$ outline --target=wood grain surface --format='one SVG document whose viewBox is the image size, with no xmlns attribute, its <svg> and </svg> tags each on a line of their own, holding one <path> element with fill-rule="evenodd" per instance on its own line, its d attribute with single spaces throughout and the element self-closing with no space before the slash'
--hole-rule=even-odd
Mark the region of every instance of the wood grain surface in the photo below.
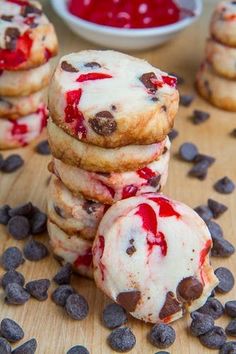
<svg viewBox="0 0 236 354">
<path fill-rule="evenodd" d="M 204 11 L 199 21 L 183 32 L 173 40 L 159 48 L 143 52 L 129 53 L 148 60 L 154 65 L 170 72 L 176 72 L 184 77 L 187 82 L 179 89 L 183 93 L 194 93 L 196 98 L 190 108 L 180 108 L 176 122 L 176 127 L 179 131 L 179 136 L 173 143 L 168 182 L 164 192 L 171 197 L 184 202 L 193 207 L 205 203 L 209 197 L 213 198 L 226 204 L 230 209 L 218 220 L 224 230 L 226 238 L 235 244 L 236 214 L 236 204 L 235 193 L 224 196 L 215 192 L 212 187 L 216 180 L 227 175 L 236 182 L 236 172 L 235 151 L 236 139 L 228 135 L 236 125 L 235 113 L 229 113 L 213 108 L 196 95 L 193 85 L 196 71 L 203 56 L 205 40 L 208 34 L 208 26 L 210 15 L 217 1 L 207 0 L 204 3 Z M 110 332 L 101 325 L 100 319 L 102 310 L 108 301 L 95 286 L 92 281 L 75 276 L 73 280 L 73 286 L 87 298 L 90 308 L 89 316 L 82 322 L 75 321 L 66 316 L 62 309 L 56 306 L 50 299 L 42 303 L 32 299 L 23 306 L 9 306 L 4 303 L 1 289 L 0 318 L 8 317 L 14 319 L 22 325 L 25 331 L 25 340 L 35 337 L 38 342 L 38 354 L 62 354 L 75 344 L 84 344 L 92 354 L 106 354 L 113 353 L 106 344 L 106 338 Z M 45 204 L 49 174 L 47 170 L 48 158 L 34 153 L 34 144 L 26 148 L 17 150 L 23 157 L 25 161 L 24 167 L 12 174 L 0 174 L 0 204 L 7 203 L 13 206 L 30 200 L 41 208 L 45 209 Z M 177 159 L 176 154 L 181 143 L 186 141 L 196 143 L 202 153 L 210 154 L 216 158 L 216 163 L 210 168 L 207 178 L 204 182 L 187 177 L 187 172 L 192 166 Z M 60 49 L 60 55 L 67 53 L 96 47 L 73 34 L 52 11 L 49 2 L 45 0 L 43 3 L 45 11 L 55 25 L 59 39 Z M 214 352 L 201 346 L 197 339 L 191 337 L 186 329 L 190 321 L 187 317 L 173 324 L 177 334 L 176 342 L 169 350 L 171 354 L 209 354 Z M 58 264 L 51 256 L 39 263 L 27 262 L 18 269 L 24 274 L 27 281 L 42 278 L 51 278 L 59 268 Z M 131 353 L 154 354 L 159 350 L 150 345 L 145 337 L 151 326 L 130 318 L 128 323 L 136 335 L 137 343 Z M 194 126 L 190 119 L 192 111 L 197 108 L 208 111 L 211 115 L 210 119 L 202 125 Z M 228 259 L 211 259 L 214 267 L 222 265 L 228 267 L 234 272 L 236 268 L 236 256 L 234 255 Z M 16 243 L 11 240 L 4 227 L 0 227 L 0 251 Z M 236 299 L 236 287 L 228 295 L 219 298 L 225 303 L 228 299 Z M 216 323 L 225 326 L 229 319 L 223 318 Z M 38 237 L 47 243 L 47 234 Z M 17 242 L 18 247 L 23 247 L 23 242 Z M 50 288 L 50 294 L 54 288 L 53 284 Z M 5 157 L 11 152 L 4 152 Z M 1 268 L 0 275 L 4 272 Z"/>
</svg>

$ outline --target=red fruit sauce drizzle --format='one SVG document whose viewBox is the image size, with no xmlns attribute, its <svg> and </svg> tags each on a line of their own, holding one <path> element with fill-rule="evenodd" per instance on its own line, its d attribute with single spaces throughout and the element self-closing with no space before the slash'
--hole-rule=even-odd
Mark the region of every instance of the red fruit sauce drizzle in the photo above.
<svg viewBox="0 0 236 354">
<path fill-rule="evenodd" d="M 157 219 L 156 214 L 152 207 L 150 205 L 143 203 L 138 206 L 138 209 L 135 215 L 139 215 L 142 219 L 143 224 L 142 225 L 144 229 L 148 232 L 147 239 L 147 240 L 149 255 L 152 251 L 154 246 L 158 246 L 162 249 L 161 250 L 163 256 L 166 256 L 167 252 L 167 245 L 164 234 L 163 233 L 158 231 L 157 226 Z"/>
<path fill-rule="evenodd" d="M 79 255 L 77 259 L 75 260 L 74 265 L 74 266 L 78 268 L 82 266 L 89 267 L 91 266 L 92 262 L 92 249 L 91 247 L 87 249 L 84 255 Z"/>
<path fill-rule="evenodd" d="M 84 118 L 83 113 L 79 111 L 78 106 L 82 93 L 82 89 L 77 89 L 79 90 L 74 90 L 66 92 L 66 99 L 67 105 L 65 108 L 65 122 L 71 124 L 76 134 L 80 134 L 82 138 L 85 138 L 87 134 L 87 131 L 84 125 Z"/>
<path fill-rule="evenodd" d="M 137 173 L 139 176 L 139 177 L 144 179 L 147 180 L 151 179 L 151 178 L 156 176 L 156 175 L 150 168 L 146 167 L 143 168 L 138 170 Z"/>
<path fill-rule="evenodd" d="M 162 81 L 160 81 L 156 79 L 151 79 L 151 82 L 159 88 L 162 88 L 164 84 L 166 84 L 170 86 L 170 87 L 174 87 L 175 88 L 177 84 L 177 78 L 168 76 L 162 76 Z"/>
<path fill-rule="evenodd" d="M 175 23 L 185 17 L 189 17 L 195 15 L 192 11 L 182 8 L 176 4 L 176 2 L 172 0 L 108 0 L 104 1 L 94 0 L 68 0 L 68 10 L 74 15 L 88 21 L 102 25 L 121 28 L 143 28 L 158 27 Z"/>
<path fill-rule="evenodd" d="M 108 74 L 100 73 L 88 73 L 86 74 L 82 74 L 77 78 L 76 82 L 81 82 L 94 80 L 98 80 L 112 78 L 112 76 Z"/>
<path fill-rule="evenodd" d="M 154 201 L 158 204 L 160 208 L 159 213 L 160 217 L 168 217 L 175 216 L 178 218 L 180 218 L 180 214 L 176 211 L 174 209 L 169 200 L 162 197 L 151 197 L 147 199 Z"/>
<path fill-rule="evenodd" d="M 128 185 L 124 187 L 122 191 L 122 199 L 126 199 L 136 195 L 137 191 L 138 191 L 138 187 L 133 185 Z"/>
</svg>

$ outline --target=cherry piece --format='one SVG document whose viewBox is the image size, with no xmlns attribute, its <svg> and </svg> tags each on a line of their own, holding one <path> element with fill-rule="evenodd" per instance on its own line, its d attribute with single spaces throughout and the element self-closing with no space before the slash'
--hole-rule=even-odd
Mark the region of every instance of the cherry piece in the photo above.
<svg viewBox="0 0 236 354">
<path fill-rule="evenodd" d="M 76 82 L 81 82 L 95 80 L 99 80 L 103 79 L 112 78 L 112 76 L 108 74 L 100 73 L 89 73 L 85 74 L 82 74 L 77 78 Z"/>
<path fill-rule="evenodd" d="M 82 255 L 78 256 L 78 257 L 75 261 L 74 263 L 75 267 L 85 266 L 88 267 L 92 264 L 92 249 L 90 248 L 88 248 L 84 255 Z"/>
<path fill-rule="evenodd" d="M 122 191 L 122 199 L 126 199 L 136 195 L 137 191 L 138 191 L 138 187 L 133 185 L 128 185 L 124 187 Z"/>
</svg>

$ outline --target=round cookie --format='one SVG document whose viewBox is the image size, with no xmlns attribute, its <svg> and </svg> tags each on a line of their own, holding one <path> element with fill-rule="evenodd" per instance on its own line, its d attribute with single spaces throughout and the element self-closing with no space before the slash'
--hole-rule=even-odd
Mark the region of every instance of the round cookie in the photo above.
<svg viewBox="0 0 236 354">
<path fill-rule="evenodd" d="M 52 163 L 51 168 L 55 175 L 59 177 L 67 187 L 71 191 L 76 194 L 81 193 L 86 198 L 96 200 L 102 203 L 108 204 L 112 204 L 119 200 L 124 199 L 147 192 L 153 192 L 160 191 L 165 185 L 168 175 L 168 168 L 170 153 L 170 144 L 169 140 L 166 140 L 165 148 L 163 153 L 157 160 L 138 170 L 118 173 L 99 173 L 91 172 L 72 166 L 66 164 L 59 160 L 54 159 Z"/>
<path fill-rule="evenodd" d="M 169 323 L 183 316 L 185 310 L 192 312 L 203 305 L 218 282 L 209 261 L 209 254 L 212 244 L 211 236 L 206 225 L 197 213 L 184 204 L 170 199 L 160 194 L 154 193 L 149 193 L 138 197 L 134 197 L 117 202 L 105 214 L 99 226 L 93 246 L 94 278 L 97 285 L 106 295 L 123 306 L 133 316 L 146 322 L 154 323 L 161 322 Z"/>
<path fill-rule="evenodd" d="M 43 13 L 40 3 L 35 1 L 7 0 L 2 0 L 0 10 L 0 70 L 22 70 L 32 68 L 44 64 L 53 56 L 57 54 L 57 48 L 58 46 L 57 39 L 53 25 L 49 22 L 47 18 Z"/>
<path fill-rule="evenodd" d="M 14 120 L 27 115 L 36 111 L 37 109 L 41 104 L 41 103 L 45 101 L 45 94 L 44 90 L 41 90 L 28 96 L 15 97 L 3 96 L 0 97 L 0 119 L 7 119 Z"/>
<path fill-rule="evenodd" d="M 74 271 L 80 274 L 91 278 L 93 277 L 92 254 L 92 242 L 79 237 L 75 235 L 68 235 L 61 229 L 49 220 L 48 223 L 48 231 L 50 240 L 50 244 L 53 252 L 56 257 L 60 259 L 63 264 L 69 263 L 72 264 Z"/>
<path fill-rule="evenodd" d="M 217 73 L 222 76 L 231 79 L 235 79 L 236 77 L 236 48 L 226 46 L 217 41 L 213 39 L 209 39 L 207 40 L 206 51 L 206 58 L 207 60 L 212 66 Z"/>
<path fill-rule="evenodd" d="M 145 166 L 156 159 L 162 154 L 165 143 L 165 139 L 161 143 L 157 143 L 148 145 L 130 145 L 118 148 L 110 149 L 103 148 L 90 144 L 84 143 L 72 137 L 61 129 L 49 118 L 47 128 L 48 126 L 48 136 L 51 149 L 53 156 L 67 164 L 81 168 L 89 171 L 106 173 L 107 172 L 119 172 L 137 170 Z"/>
<path fill-rule="evenodd" d="M 47 116 L 47 112 L 46 108 L 43 104 L 37 111 L 21 118 L 16 120 L 0 119 L 0 149 L 8 149 L 20 147 L 25 146 L 37 137 L 39 136 L 42 130 L 46 126 Z"/>
<path fill-rule="evenodd" d="M 33 69 L 15 72 L 16 71 L 2 71 L 0 78 L 0 96 L 26 96 L 31 94 L 43 88 L 48 85 L 50 78 L 51 70 L 50 65 L 51 64 L 47 63 L 43 65 Z"/>
<path fill-rule="evenodd" d="M 111 148 L 133 144 L 150 144 L 163 140 L 171 129 L 177 112 L 179 96 L 176 87 L 176 78 L 168 75 L 143 60 L 129 56 L 125 54 L 109 50 L 101 51 L 89 50 L 70 54 L 62 57 L 53 76 L 49 92 L 49 106 L 50 114 L 55 123 L 70 135 L 81 141 L 102 147 Z"/>
<path fill-rule="evenodd" d="M 100 203 L 84 199 L 83 195 L 78 195 L 74 196 L 69 189 L 67 189 L 61 181 L 55 176 L 51 178 L 48 191 L 47 206 L 49 219 L 69 235 L 77 235 L 86 239 L 94 239 L 99 223 L 107 208 L 106 206 Z"/>
<path fill-rule="evenodd" d="M 229 46 L 236 46 L 236 1 L 221 1 L 216 7 L 211 19 L 210 30 L 212 36 L 222 43 Z"/>
<path fill-rule="evenodd" d="M 211 66 L 206 62 L 201 65 L 201 66 L 197 74 L 196 79 L 196 86 L 198 91 L 200 95 L 212 104 L 217 107 L 225 110 L 232 111 L 236 112 L 236 81 L 232 80 L 218 76 L 213 70 Z"/>
</svg>

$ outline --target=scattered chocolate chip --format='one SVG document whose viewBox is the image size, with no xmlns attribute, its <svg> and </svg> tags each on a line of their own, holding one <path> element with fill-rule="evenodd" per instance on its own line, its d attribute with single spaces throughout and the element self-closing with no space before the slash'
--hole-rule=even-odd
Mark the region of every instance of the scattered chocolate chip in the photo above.
<svg viewBox="0 0 236 354">
<path fill-rule="evenodd" d="M 225 313 L 232 318 L 236 318 L 236 300 L 232 300 L 225 303 Z"/>
<path fill-rule="evenodd" d="M 178 138 L 176 137 L 180 134 L 179 133 L 176 129 L 172 129 L 168 134 L 168 136 L 171 142 L 176 138 Z"/>
<path fill-rule="evenodd" d="M 180 105 L 181 105 L 185 107 L 189 107 L 193 101 L 194 100 L 194 96 L 192 95 L 180 95 L 180 103 L 179 101 Z"/>
<path fill-rule="evenodd" d="M 23 248 L 23 252 L 26 259 L 30 261 L 38 261 L 48 256 L 48 252 L 49 254 L 47 247 L 42 243 L 38 241 L 32 239 L 28 241 L 27 242 Z"/>
<path fill-rule="evenodd" d="M 10 218 L 9 213 L 10 207 L 7 205 L 2 205 L 4 206 L 0 207 L 0 224 L 7 225 L 8 222 Z"/>
<path fill-rule="evenodd" d="M 232 130 L 230 134 L 231 136 L 235 138 L 236 136 L 236 128 Z"/>
<path fill-rule="evenodd" d="M 24 204 L 23 204 L 9 210 L 9 215 L 10 217 L 19 216 L 30 216 L 28 215 L 32 212 L 33 206 L 31 202 L 29 202 Z"/>
<path fill-rule="evenodd" d="M 235 188 L 235 184 L 226 176 L 216 182 L 214 185 L 214 189 L 218 192 L 222 194 L 229 194 L 233 192 Z"/>
<path fill-rule="evenodd" d="M 215 319 L 217 319 L 221 317 L 223 315 L 224 311 L 223 305 L 221 303 L 218 299 L 214 298 L 208 298 L 208 299 L 204 305 L 200 308 L 197 311 L 201 313 L 210 315 L 211 316 Z"/>
<path fill-rule="evenodd" d="M 67 298 L 71 295 L 75 293 L 75 290 L 69 285 L 62 285 L 57 288 L 56 288 L 52 294 L 52 298 L 53 302 L 60 306 L 64 307 L 66 303 Z"/>
<path fill-rule="evenodd" d="M 0 326 L 0 332 L 2 336 L 8 340 L 8 341 L 13 343 L 18 341 L 21 340 L 24 336 L 24 332 L 22 328 L 14 321 L 10 319 L 6 318 L 2 320 Z"/>
<path fill-rule="evenodd" d="M 1 166 L 1 171 L 6 173 L 10 173 L 14 172 L 19 169 L 19 168 L 23 166 L 24 162 L 20 155 L 14 154 L 9 156 L 4 160 L 2 167 Z"/>
<path fill-rule="evenodd" d="M 37 300 L 42 301 L 46 300 L 48 297 L 48 292 L 47 294 L 50 285 L 50 281 L 47 279 L 39 279 L 41 280 L 36 280 L 28 282 L 25 287 L 26 287 L 26 289 L 32 297 L 36 298 Z"/>
<path fill-rule="evenodd" d="M 215 287 L 216 292 L 222 293 L 226 293 L 233 289 L 235 280 L 234 282 L 234 277 L 231 271 L 228 269 L 224 267 L 220 267 L 215 270 L 215 274 L 217 277 L 219 281 L 219 284 Z"/>
<path fill-rule="evenodd" d="M 166 293 L 166 299 L 164 304 L 159 313 L 160 320 L 161 319 L 163 319 L 176 313 L 182 310 L 182 305 L 175 297 L 174 293 L 170 291 Z"/>
<path fill-rule="evenodd" d="M 227 326 L 225 330 L 226 334 L 230 336 L 236 336 L 236 319 L 232 319 L 234 320 L 231 320 L 229 324 Z"/>
<path fill-rule="evenodd" d="M 95 62 L 89 62 L 83 65 L 86 67 L 93 68 L 101 68 L 101 65 L 99 63 Z"/>
<path fill-rule="evenodd" d="M 226 342 L 220 349 L 219 354 L 236 354 L 236 341 L 229 341 L 231 342 Z"/>
<path fill-rule="evenodd" d="M 78 72 L 79 70 L 74 67 L 72 66 L 74 65 L 72 65 L 66 61 L 62 61 L 61 66 L 62 70 L 69 72 L 75 73 L 73 72 Z"/>
<path fill-rule="evenodd" d="M 30 224 L 28 220 L 25 216 L 16 215 L 16 216 L 11 217 L 11 218 L 8 223 L 7 228 L 9 233 L 14 239 L 19 240 L 25 239 L 25 238 L 29 236 L 30 232 Z"/>
<path fill-rule="evenodd" d="M 48 141 L 46 140 L 44 140 L 42 141 L 36 145 L 35 150 L 38 154 L 43 155 L 50 155 L 51 153 L 50 147 Z"/>
<path fill-rule="evenodd" d="M 201 282 L 197 279 L 195 277 L 189 276 L 191 277 L 187 277 L 181 280 L 177 287 L 177 291 L 179 296 L 184 300 L 188 302 L 191 301 L 198 299 L 201 295 L 203 291 L 203 286 Z"/>
<path fill-rule="evenodd" d="M 223 204 L 216 201 L 212 199 L 208 199 L 208 206 L 211 210 L 213 214 L 213 216 L 215 219 L 222 215 L 222 214 L 228 210 L 228 207 Z"/>
<path fill-rule="evenodd" d="M 108 136 L 112 134 L 116 129 L 117 128 L 117 124 L 115 120 L 113 115 L 108 111 L 103 111 L 96 113 L 95 117 L 89 119 L 88 121 L 92 129 L 99 135 L 104 136 Z"/>
<path fill-rule="evenodd" d="M 24 5 L 22 8 L 21 14 L 23 17 L 27 17 L 29 14 L 33 14 L 40 15 L 42 14 L 42 10 L 39 8 L 31 4 L 27 4 L 29 5 Z"/>
<path fill-rule="evenodd" d="M 200 313 L 196 311 L 192 313 L 191 314 L 192 321 L 190 327 L 190 331 L 193 336 L 198 336 L 206 333 L 214 327 L 214 318 L 209 315 Z"/>
<path fill-rule="evenodd" d="M 119 293 L 116 299 L 116 300 L 122 307 L 126 309 L 126 311 L 131 312 L 135 311 L 137 305 L 141 297 L 141 292 L 136 290 L 130 291 L 128 291 Z"/>
<path fill-rule="evenodd" d="M 44 213 L 40 211 L 36 211 L 33 215 L 31 219 L 30 218 L 31 232 L 34 236 L 35 235 L 45 232 L 47 228 L 47 215 Z"/>
<path fill-rule="evenodd" d="M 132 256 L 136 251 L 136 247 L 135 246 L 131 246 L 126 249 L 126 253 L 130 256 Z"/>
<path fill-rule="evenodd" d="M 211 220 L 207 221 L 206 222 L 206 223 L 212 238 L 214 241 L 214 239 L 223 238 L 223 231 L 219 224 L 218 224 L 215 222 Z"/>
<path fill-rule="evenodd" d="M 2 286 L 4 290 L 8 284 L 12 283 L 16 283 L 22 286 L 23 288 L 25 281 L 25 279 L 23 275 L 15 270 L 8 270 L 3 276 L 1 280 L 1 286 Z"/>
<path fill-rule="evenodd" d="M 67 263 L 62 267 L 61 268 L 58 272 L 54 277 L 53 279 L 58 285 L 69 284 L 70 284 L 72 272 L 72 268 L 71 264 Z"/>
<path fill-rule="evenodd" d="M 154 354 L 171 354 L 169 352 L 165 351 L 159 351 Z"/>
<path fill-rule="evenodd" d="M 194 110 L 193 115 L 193 123 L 197 125 L 202 123 L 209 119 L 210 118 L 210 114 L 207 112 L 202 111 L 198 110 Z"/>
<path fill-rule="evenodd" d="M 6 301 L 8 304 L 21 305 L 28 301 L 30 297 L 30 294 L 20 285 L 16 283 L 11 283 L 7 285 L 5 289 L 5 293 L 6 297 L 5 296 Z"/>
<path fill-rule="evenodd" d="M 201 205 L 199 206 L 194 209 L 201 218 L 205 221 L 206 221 L 210 220 L 213 216 L 213 214 L 211 210 L 208 206 L 204 205 Z"/>
<path fill-rule="evenodd" d="M 170 347 L 174 342 L 176 338 L 175 330 L 169 325 L 162 323 L 157 323 L 157 324 L 153 326 L 148 336 L 149 341 L 155 346 L 158 348 L 163 349 Z"/>
<path fill-rule="evenodd" d="M 209 166 L 209 165 L 208 161 L 204 160 L 201 161 L 195 164 L 190 170 L 189 169 L 188 175 L 192 177 L 195 177 L 201 180 L 204 180 L 206 178 Z"/>
<path fill-rule="evenodd" d="M 69 354 L 89 354 L 89 352 L 85 347 L 80 345 L 77 345 L 73 347 L 66 353 Z"/>
<path fill-rule="evenodd" d="M 58 206 L 54 204 L 53 206 L 54 210 L 58 216 L 62 217 L 60 218 L 65 218 L 65 213 L 63 209 Z"/>
<path fill-rule="evenodd" d="M 34 354 L 36 351 L 37 347 L 37 343 L 36 339 L 32 339 L 26 342 L 17 348 L 12 351 L 12 354 Z"/>
<path fill-rule="evenodd" d="M 8 15 L 3 15 L 2 14 L 1 19 L 5 21 L 10 22 L 13 20 L 14 16 Z"/>
<path fill-rule="evenodd" d="M 83 208 L 88 214 L 92 214 L 92 213 L 96 212 L 97 208 L 99 207 L 99 203 L 93 201 L 87 200 L 83 203 Z"/>
<path fill-rule="evenodd" d="M 126 327 L 121 327 L 123 328 L 118 328 L 113 330 L 110 335 L 109 335 L 107 340 L 110 347 L 115 351 L 121 352 L 125 352 L 129 351 L 134 347 L 136 343 L 136 339 L 133 333 L 130 328 Z"/>
<path fill-rule="evenodd" d="M 7 340 L 4 338 L 0 337 L 0 353 L 3 354 L 11 354 L 12 352 L 11 347 Z"/>
<path fill-rule="evenodd" d="M 150 72 L 148 73 L 144 73 L 139 79 L 143 84 L 146 88 L 152 92 L 156 92 L 157 88 L 155 84 L 151 81 L 153 80 L 156 80 L 157 78 L 154 72 Z"/>
<path fill-rule="evenodd" d="M 213 157 L 208 155 L 202 154 L 197 154 L 194 160 L 195 164 L 196 163 L 204 161 L 207 163 L 208 163 L 209 168 L 213 163 L 214 163 L 216 159 Z"/>
<path fill-rule="evenodd" d="M 153 187 L 156 188 L 158 187 L 161 179 L 161 175 L 156 175 L 158 176 L 154 176 L 149 179 L 148 180 L 148 184 Z"/>
<path fill-rule="evenodd" d="M 214 326 L 211 330 L 204 334 L 200 336 L 199 337 L 201 344 L 208 348 L 213 349 L 218 349 L 222 347 L 226 341 L 226 335 L 224 329 L 218 326 Z"/>
<path fill-rule="evenodd" d="M 15 50 L 17 45 L 17 41 L 20 36 L 20 32 L 18 28 L 14 27 L 8 27 L 5 31 L 5 46 L 7 50 Z"/>
<path fill-rule="evenodd" d="M 193 161 L 196 156 L 197 156 L 198 152 L 197 146 L 192 143 L 186 142 L 181 145 L 179 149 L 179 155 L 182 160 L 189 162 Z"/>
<path fill-rule="evenodd" d="M 108 304 L 103 311 L 102 318 L 103 323 L 107 328 L 112 329 L 116 328 L 121 326 L 127 322 L 127 314 L 123 307 L 115 303 L 111 303 L 113 304 Z"/>
<path fill-rule="evenodd" d="M 217 238 L 214 238 L 213 241 L 213 247 L 211 250 L 211 256 L 218 257 L 228 257 L 235 253 L 235 247 L 228 241 L 221 237 Z"/>
<path fill-rule="evenodd" d="M 72 318 L 76 320 L 82 320 L 87 317 L 89 311 L 89 307 L 87 302 L 85 298 L 82 295 L 78 294 L 71 294 L 66 300 L 65 309 L 68 315 Z"/>
<path fill-rule="evenodd" d="M 20 249 L 16 247 L 8 247 L 3 253 L 1 257 L 1 264 L 4 269 L 7 270 L 15 269 L 21 265 L 24 261 L 22 253 Z"/>
</svg>

